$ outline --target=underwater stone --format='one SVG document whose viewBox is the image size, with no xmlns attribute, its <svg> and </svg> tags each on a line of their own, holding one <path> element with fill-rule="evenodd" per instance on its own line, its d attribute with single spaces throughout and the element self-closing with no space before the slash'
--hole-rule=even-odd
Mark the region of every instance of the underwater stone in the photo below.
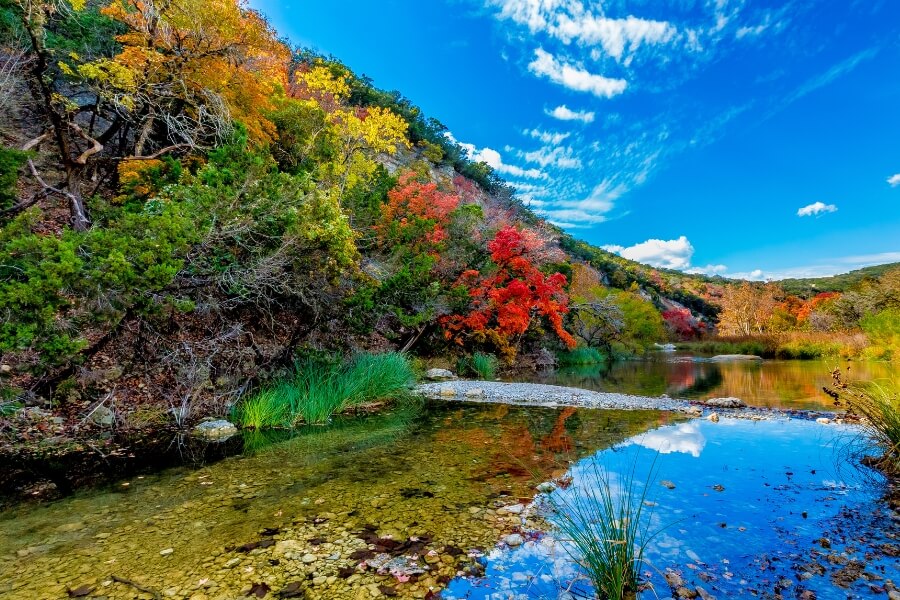
<svg viewBox="0 0 900 600">
<path fill-rule="evenodd" d="M 508 546 L 512 547 L 521 546 L 524 542 L 524 538 L 519 534 L 509 534 L 502 539 Z"/>
</svg>

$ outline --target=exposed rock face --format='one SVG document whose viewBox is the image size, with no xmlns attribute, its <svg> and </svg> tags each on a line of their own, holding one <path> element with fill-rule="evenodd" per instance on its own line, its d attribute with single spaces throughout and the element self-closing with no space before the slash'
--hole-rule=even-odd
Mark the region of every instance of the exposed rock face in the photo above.
<svg viewBox="0 0 900 600">
<path fill-rule="evenodd" d="M 739 408 L 747 405 L 740 399 L 735 397 L 724 397 L 722 398 L 714 398 L 704 401 L 704 404 L 708 406 L 720 408 Z"/>
<path fill-rule="evenodd" d="M 453 372 L 446 369 L 433 368 L 428 370 L 425 374 L 425 378 L 432 381 L 442 381 L 456 379 L 456 377 Z"/>
<path fill-rule="evenodd" d="M 192 430 L 192 434 L 196 436 L 211 440 L 224 440 L 238 433 L 238 431 L 235 425 L 226 420 L 215 420 L 201 423 Z"/>
</svg>

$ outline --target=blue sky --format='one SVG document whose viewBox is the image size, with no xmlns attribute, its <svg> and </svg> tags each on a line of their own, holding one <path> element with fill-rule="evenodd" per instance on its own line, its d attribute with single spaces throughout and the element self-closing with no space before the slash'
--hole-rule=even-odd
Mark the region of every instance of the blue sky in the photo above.
<svg viewBox="0 0 900 600">
<path fill-rule="evenodd" d="M 396 89 L 446 125 L 474 158 L 487 161 L 515 186 L 532 208 L 579 237 L 634 259 L 659 266 L 757 279 L 834 274 L 867 265 L 900 260 L 900 0 L 834 0 L 767 2 L 752 0 L 391 0 L 331 3 L 296 0 L 250 0 L 289 41 L 330 53 L 384 89 Z"/>
</svg>

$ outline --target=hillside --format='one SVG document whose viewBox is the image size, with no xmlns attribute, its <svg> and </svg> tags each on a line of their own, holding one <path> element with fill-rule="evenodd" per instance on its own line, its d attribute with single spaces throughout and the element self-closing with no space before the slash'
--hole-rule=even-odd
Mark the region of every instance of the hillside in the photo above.
<svg viewBox="0 0 900 600">
<path fill-rule="evenodd" d="M 502 178 L 485 163 L 471 161 L 438 120 L 428 117 L 401 93 L 382 91 L 335 59 L 286 45 L 258 13 L 227 0 L 214 15 L 202 0 L 159 9 L 113 1 L 41 5 L 11 1 L 0 8 L 3 69 L 0 109 L 0 251 L 7 258 L 0 266 L 0 401 L 6 413 L 25 405 L 50 406 L 72 424 L 100 411 L 125 428 L 175 421 L 180 425 L 229 410 L 246 394 L 306 361 L 367 351 L 399 350 L 423 357 L 467 361 L 477 354 L 499 357 L 506 365 L 535 366 L 579 346 L 600 347 L 605 355 L 640 353 L 661 339 L 698 337 L 712 333 L 731 284 L 726 281 L 640 265 L 577 240 L 525 208 Z M 792 326 L 807 326 L 802 310 Z"/>
</svg>

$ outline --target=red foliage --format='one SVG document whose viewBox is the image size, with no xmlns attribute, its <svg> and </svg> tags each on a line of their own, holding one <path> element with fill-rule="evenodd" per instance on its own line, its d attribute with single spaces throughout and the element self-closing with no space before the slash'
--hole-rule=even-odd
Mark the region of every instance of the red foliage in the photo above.
<svg viewBox="0 0 900 600">
<path fill-rule="evenodd" d="M 470 300 L 470 311 L 464 315 L 449 315 L 441 319 L 447 338 L 462 343 L 463 338 L 469 334 L 479 341 L 491 341 L 506 355 L 514 355 L 512 339 L 525 333 L 535 316 L 545 317 L 558 337 L 570 348 L 576 345 L 574 338 L 563 328 L 562 317 L 568 310 L 568 298 L 563 289 L 566 283 L 566 277 L 559 273 L 544 275 L 529 258 L 528 254 L 541 248 L 544 242 L 531 230 L 508 227 L 499 230 L 488 246 L 496 271 L 486 276 L 476 270 L 464 271 L 456 286 L 466 286 Z"/>
<path fill-rule="evenodd" d="M 440 192 L 435 183 L 421 183 L 414 172 L 405 172 L 399 179 L 395 187 L 388 192 L 388 201 L 382 208 L 382 224 L 378 227 L 382 243 L 395 242 L 409 243 L 420 250 L 430 249 L 448 238 L 447 229 L 450 223 L 452 213 L 460 203 L 460 198 L 456 195 Z"/>
<path fill-rule="evenodd" d="M 685 308 L 664 311 L 661 315 L 666 324 L 670 329 L 674 333 L 682 339 L 689 339 L 695 337 L 698 333 L 698 329 L 694 318 L 689 310 Z"/>
</svg>

